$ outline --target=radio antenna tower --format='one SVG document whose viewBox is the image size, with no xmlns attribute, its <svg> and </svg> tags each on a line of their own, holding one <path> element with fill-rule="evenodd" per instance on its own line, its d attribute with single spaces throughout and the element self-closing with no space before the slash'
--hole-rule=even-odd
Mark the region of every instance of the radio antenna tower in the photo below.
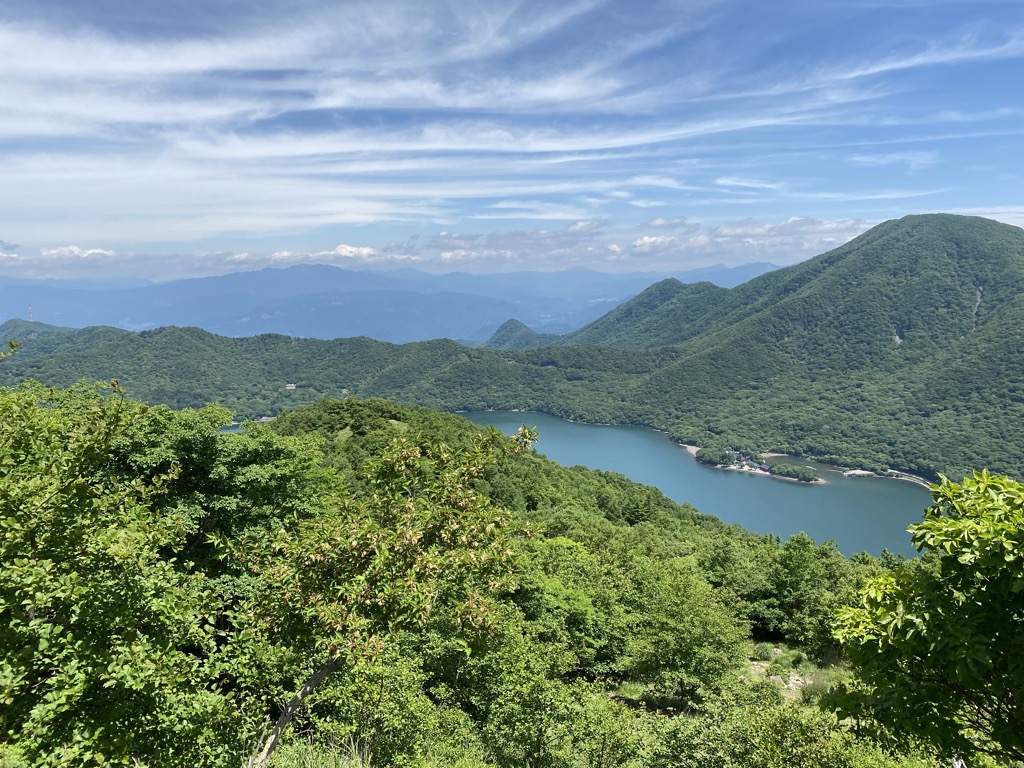
<svg viewBox="0 0 1024 768">
<path fill-rule="evenodd" d="M 28 321 L 31 322 L 33 321 L 33 309 L 31 304 L 29 304 L 28 307 Z"/>
</svg>

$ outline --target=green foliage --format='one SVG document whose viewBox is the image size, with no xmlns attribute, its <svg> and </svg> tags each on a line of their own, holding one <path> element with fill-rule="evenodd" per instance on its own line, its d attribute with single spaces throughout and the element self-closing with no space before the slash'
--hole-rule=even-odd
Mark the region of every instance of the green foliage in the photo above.
<svg viewBox="0 0 1024 768">
<path fill-rule="evenodd" d="M 727 449 L 708 446 L 704 446 L 697 450 L 695 457 L 698 462 L 712 466 L 727 466 L 735 463 L 736 457 L 734 453 Z"/>
<path fill-rule="evenodd" d="M 529 429 L 510 442 L 454 416 L 377 400 L 324 401 L 235 435 L 219 432 L 229 415 L 219 407 L 178 411 L 127 400 L 119 389 L 54 391 L 37 384 L 0 392 L 0 743 L 0 758 L 37 764 L 237 766 L 246 755 L 284 745 L 271 764 L 486 768 L 678 765 L 703 731 L 721 735 L 716 755 L 745 754 L 751 741 L 769 755 L 793 756 L 798 739 L 809 734 L 825 765 L 896 765 L 838 761 L 873 750 L 810 710 L 771 706 L 772 718 L 748 704 L 768 725 L 755 732 L 728 718 L 751 643 L 747 629 L 822 653 L 821 617 L 866 574 L 880 570 L 870 558 L 847 562 L 830 545 L 747 534 L 612 473 L 560 467 L 532 453 Z M 784 663 L 798 665 L 799 650 L 789 650 Z M 275 722 L 282 738 L 264 741 Z M 711 716 L 730 723 L 716 732 Z"/>
<path fill-rule="evenodd" d="M 236 762 L 244 743 L 254 738 L 274 700 L 326 659 L 340 668 L 359 668 L 385 649 L 393 632 L 424 620 L 437 605 L 477 631 L 486 623 L 486 595 L 498 588 L 507 570 L 502 520 L 470 486 L 499 452 L 524 449 L 532 437 L 525 431 L 513 445 L 493 434 L 481 435 L 470 452 L 399 443 L 368 464 L 366 496 L 351 498 L 318 469 L 318 455 L 298 441 L 255 427 L 238 436 L 218 433 L 222 410 L 174 413 L 87 388 L 61 392 L 30 385 L 0 394 L 0 551 L 0 648 L 0 725 L 39 764 L 157 763 L 161 765 L 216 765 Z"/>
<path fill-rule="evenodd" d="M 10 745 L 0 744 L 0 768 L 25 768 L 27 763 L 19 750 Z"/>
<path fill-rule="evenodd" d="M 694 574 L 685 562 L 662 563 L 646 558 L 635 558 L 631 567 L 638 577 L 630 597 L 635 618 L 625 650 L 625 672 L 632 677 L 655 684 L 658 692 L 676 699 L 682 705 L 694 705 L 719 689 L 723 677 L 737 666 L 746 634 L 745 629 L 721 603 L 705 580 Z"/>
<path fill-rule="evenodd" d="M 124 401 L 118 391 L 108 398 L 93 390 L 50 392 L 36 385 L 0 396 L 0 563 L 0 648 L 6 649 L 0 664 L 0 731 L 16 733 L 20 746 L 40 764 L 59 765 L 161 758 L 163 765 L 192 765 L 210 750 L 229 749 L 237 719 L 229 700 L 210 691 L 216 672 L 200 659 L 213 651 L 213 601 L 201 574 L 178 568 L 164 553 L 181 545 L 186 524 L 179 516 L 156 514 L 153 501 L 165 493 L 177 470 L 147 478 L 120 475 L 111 459 L 120 425 L 145 416 L 145 406 Z"/>
<path fill-rule="evenodd" d="M 846 647 L 857 678 L 836 700 L 841 712 L 875 719 L 884 729 L 903 737 L 923 739 L 947 754 L 985 753 L 1006 761 L 1024 761 L 1024 716 L 1017 703 L 1024 692 L 1024 663 L 1019 652 L 1024 603 L 1020 566 L 1024 551 L 1024 486 L 1012 480 L 980 472 L 958 484 L 945 480 L 933 488 L 934 505 L 926 510 L 924 522 L 911 527 L 914 544 L 932 558 L 920 566 L 906 567 L 872 580 L 861 593 L 859 605 L 841 611 L 835 629 Z"/>
<path fill-rule="evenodd" d="M 529 349 L 543 347 L 557 342 L 560 337 L 553 334 L 545 334 L 537 333 L 518 320 L 511 319 L 504 322 L 486 342 L 487 347 L 499 349 Z"/>
<path fill-rule="evenodd" d="M 817 470 L 813 467 L 805 465 L 781 464 L 772 464 L 769 471 L 770 474 L 794 479 L 804 482 L 815 482 L 821 479 Z"/>
<path fill-rule="evenodd" d="M 762 685 L 749 691 L 741 691 L 718 702 L 698 717 L 675 719 L 667 733 L 663 750 L 651 764 L 660 768 L 689 768 L 694 765 L 703 768 L 791 768 L 795 766 L 814 766 L 822 768 L 930 768 L 934 763 L 922 759 L 890 757 L 878 746 L 857 739 L 840 725 L 832 715 L 799 705 L 782 703 L 775 688 Z"/>
<path fill-rule="evenodd" d="M 772 644 L 763 642 L 755 645 L 753 651 L 753 658 L 763 661 L 770 661 L 775 654 L 775 648 Z"/>
<path fill-rule="evenodd" d="M 772 578 L 772 595 L 777 604 L 777 623 L 773 626 L 789 640 L 799 644 L 820 658 L 828 658 L 836 653 L 835 641 L 831 633 L 830 621 L 844 591 L 852 582 L 853 576 L 849 562 L 838 552 L 833 541 L 818 545 L 802 532 L 790 538 L 782 547 Z"/>
<path fill-rule="evenodd" d="M 380 655 L 342 670 L 319 691 L 314 705 L 303 719 L 303 730 L 315 731 L 320 741 L 351 746 L 366 761 L 370 760 L 389 765 L 411 764 L 431 746 L 430 740 L 440 726 L 436 709 L 424 689 L 425 678 L 415 656 L 393 646 L 385 649 Z"/>
</svg>

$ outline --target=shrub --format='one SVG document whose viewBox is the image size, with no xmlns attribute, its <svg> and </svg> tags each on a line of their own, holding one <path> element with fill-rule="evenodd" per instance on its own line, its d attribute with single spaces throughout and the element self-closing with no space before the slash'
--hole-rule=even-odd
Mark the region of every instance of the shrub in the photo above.
<svg viewBox="0 0 1024 768">
<path fill-rule="evenodd" d="M 765 661 L 769 661 L 773 659 L 774 655 L 774 646 L 769 643 L 759 643 L 754 646 L 753 653 L 753 657 L 758 660 Z"/>
</svg>

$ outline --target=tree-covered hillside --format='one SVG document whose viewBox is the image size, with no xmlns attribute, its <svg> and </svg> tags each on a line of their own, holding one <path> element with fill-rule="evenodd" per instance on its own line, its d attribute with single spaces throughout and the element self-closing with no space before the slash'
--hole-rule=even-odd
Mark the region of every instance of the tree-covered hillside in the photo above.
<svg viewBox="0 0 1024 768">
<path fill-rule="evenodd" d="M 544 334 L 535 332 L 522 322 L 515 319 L 511 319 L 503 323 L 487 341 L 486 346 L 497 349 L 528 349 L 537 348 L 557 343 L 561 337 L 554 334 Z"/>
<path fill-rule="evenodd" d="M 828 621 L 866 578 L 910 566 L 841 556 L 832 544 L 750 535 L 616 475 L 554 465 L 531 451 L 528 431 L 509 441 L 455 416 L 378 400 L 326 401 L 285 414 L 271 427 L 251 425 L 237 435 L 218 431 L 229 416 L 222 408 L 174 411 L 87 387 L 68 392 L 29 385 L 0 392 L 0 745 L 2 764 L 165 767 L 337 765 L 338 752 L 359 765 L 441 768 L 681 768 L 695 764 L 765 768 L 926 768 L 925 756 L 890 749 L 813 706 L 841 670 L 827 665 L 839 657 Z"/>
<path fill-rule="evenodd" d="M 975 217 L 933 215 L 908 217 L 880 225 L 842 247 L 798 265 L 772 272 L 732 289 L 665 280 L 596 322 L 552 346 L 527 349 L 471 349 L 443 340 L 396 346 L 361 338 L 323 341 L 272 336 L 228 340 L 194 329 L 167 328 L 136 334 L 105 328 L 71 331 L 13 321 L 0 327 L 2 336 L 24 345 L 0 373 L 2 382 L 31 377 L 64 387 L 79 379 L 120 379 L 135 397 L 181 406 L 217 401 L 244 416 L 266 415 L 325 396 L 380 396 L 447 409 L 519 408 L 539 410 L 579 420 L 643 424 L 666 430 L 678 439 L 711 447 L 793 453 L 873 469 L 893 468 L 922 474 L 960 476 L 979 466 L 1018 476 L 1024 475 L 1024 435 L 1014 426 L 1024 421 L 1024 298 L 1024 230 Z M 503 347 L 532 346 L 536 339 L 515 324 L 506 326 Z"/>
</svg>

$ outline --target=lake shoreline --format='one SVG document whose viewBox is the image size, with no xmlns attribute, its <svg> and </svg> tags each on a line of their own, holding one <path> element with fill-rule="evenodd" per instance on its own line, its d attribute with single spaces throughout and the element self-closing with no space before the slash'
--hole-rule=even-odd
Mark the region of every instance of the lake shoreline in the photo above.
<svg viewBox="0 0 1024 768">
<path fill-rule="evenodd" d="M 536 412 L 467 412 L 470 420 L 482 425 L 490 424 L 511 435 L 521 424 L 536 425 L 542 438 L 536 449 L 564 466 L 582 466 L 623 475 L 636 482 L 655 487 L 676 503 L 689 505 L 728 524 L 740 525 L 755 533 L 777 535 L 784 539 L 803 531 L 817 541 L 835 540 L 840 550 L 848 556 L 863 550 L 878 556 L 883 549 L 912 558 L 919 554 L 910 544 L 906 526 L 920 521 L 920 511 L 932 503 L 928 491 L 907 483 L 882 483 L 870 478 L 854 479 L 830 472 L 834 465 L 818 467 L 828 484 L 803 489 L 799 484 L 750 481 L 740 472 L 713 472 L 683 453 L 686 441 L 642 425 L 600 426 Z"/>
<path fill-rule="evenodd" d="M 830 482 L 825 478 L 821 477 L 813 481 L 800 480 L 796 478 L 773 474 L 748 467 L 733 465 L 715 465 L 705 464 L 695 459 L 700 447 L 696 445 L 673 441 L 691 456 L 696 464 L 712 469 L 736 471 L 805 485 L 825 485 Z M 669 431 L 654 428 L 644 424 L 626 424 L 622 425 L 600 422 L 578 421 L 565 417 L 540 411 L 532 411 L 512 408 L 514 409 L 486 409 L 481 412 L 495 412 L 503 410 L 513 413 L 534 412 L 560 419 L 569 423 L 584 425 L 613 427 L 618 426 L 638 427 L 661 433 L 672 439 Z M 869 473 L 871 477 L 909 480 L 925 487 L 929 487 L 924 479 L 909 475 L 879 475 L 875 473 Z M 789 458 L 799 461 L 800 457 L 782 453 L 771 452 L 762 454 L 766 458 Z M 835 467 L 833 471 L 844 472 L 844 468 L 833 465 Z M 468 411 L 455 411 L 455 413 L 464 413 Z"/>
<path fill-rule="evenodd" d="M 679 443 L 696 462 L 704 466 L 714 469 L 743 472 L 757 476 L 763 476 L 777 480 L 783 480 L 806 485 L 821 485 L 828 484 L 828 480 L 824 478 L 819 478 L 813 481 L 800 480 L 796 478 L 779 475 L 774 475 L 769 472 L 742 466 L 732 465 L 712 465 L 697 461 L 696 457 L 699 447 L 694 445 Z M 784 456 L 795 459 L 798 458 L 779 453 L 769 453 L 763 455 L 767 458 Z"/>
<path fill-rule="evenodd" d="M 488 408 L 478 412 L 539 413 L 574 424 L 613 427 L 619 426 L 630 427 L 639 427 L 666 435 L 683 448 L 694 458 L 700 446 L 675 441 L 669 430 L 661 429 L 645 424 L 632 422 L 623 424 L 573 419 L 556 414 L 526 409 L 500 409 Z M 887 473 L 879 473 L 871 472 L 862 476 L 883 479 L 903 480 L 926 489 L 931 489 L 932 482 L 922 477 L 897 470 L 891 470 Z M 704 465 L 714 469 L 733 470 L 763 474 L 773 478 L 811 485 L 818 484 L 828 484 L 828 479 L 822 478 L 813 482 L 809 482 L 744 468 L 719 465 Z M 826 471 L 836 471 L 844 473 L 856 469 L 813 459 L 807 459 L 829 467 Z M 785 453 L 770 452 L 762 454 L 765 458 L 785 458 L 800 461 L 805 459 Z M 468 410 L 459 410 L 452 413 L 464 413 Z"/>
<path fill-rule="evenodd" d="M 886 473 L 879 473 L 867 470 L 859 470 L 838 465 L 827 465 L 831 468 L 824 471 L 840 472 L 848 477 L 858 477 L 899 480 L 912 483 L 926 489 L 930 489 L 933 483 L 922 477 L 909 473 L 893 470 Z M 774 475 L 743 467 L 733 466 L 715 465 L 711 468 L 727 470 L 737 470 L 762 474 L 775 479 L 790 480 L 796 482 L 807 482 L 791 478 Z M 763 453 L 764 458 L 786 458 L 801 461 L 801 457 L 780 453 Z M 678 443 L 695 459 L 699 446 L 682 443 Z M 809 484 L 822 484 L 829 483 L 827 479 L 821 478 Z M 821 464 L 827 464 L 827 462 L 817 462 Z M 852 472 L 857 474 L 847 474 Z"/>
</svg>

